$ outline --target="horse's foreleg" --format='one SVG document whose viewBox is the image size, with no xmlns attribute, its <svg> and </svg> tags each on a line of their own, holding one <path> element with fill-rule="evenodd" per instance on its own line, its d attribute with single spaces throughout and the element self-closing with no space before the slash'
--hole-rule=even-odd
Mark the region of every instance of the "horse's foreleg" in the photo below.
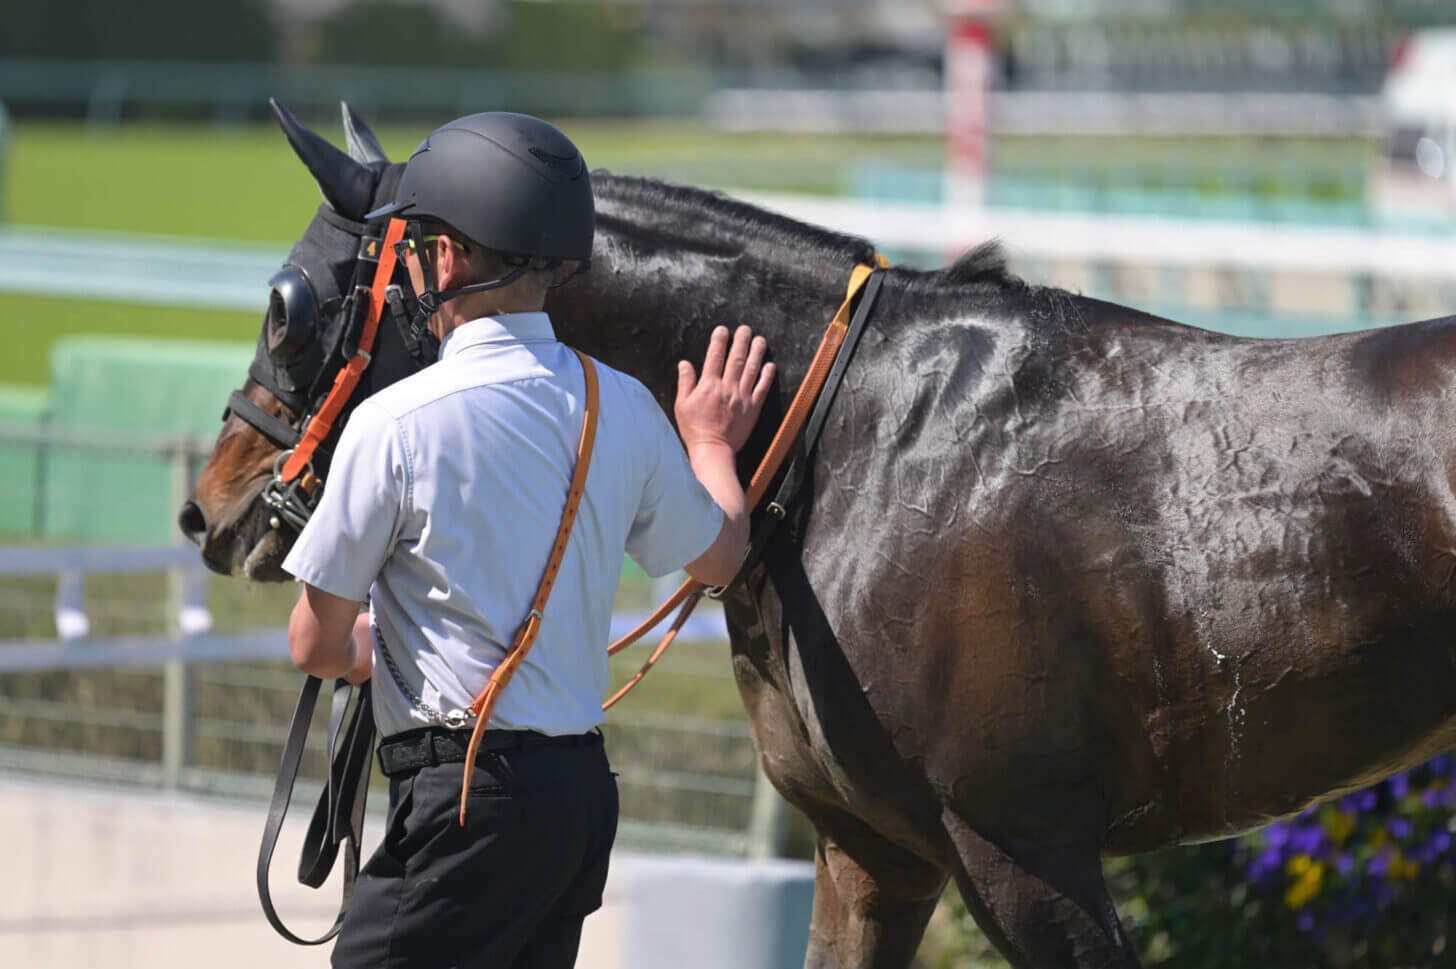
<svg viewBox="0 0 1456 969">
<path fill-rule="evenodd" d="M 905 969 L 913 959 L 931 914 L 948 878 L 946 872 L 890 843 L 855 820 L 841 817 L 834 825 L 835 836 L 826 835 L 822 825 L 816 856 L 816 879 L 806 969 Z"/>
<path fill-rule="evenodd" d="M 1138 969 L 1138 960 L 1118 920 L 1102 876 L 1100 856 L 1095 845 L 1028 846 L 1027 850 L 1004 849 L 982 837 L 956 816 L 946 822 L 961 863 L 955 875 L 969 912 L 1016 969 Z"/>
</svg>

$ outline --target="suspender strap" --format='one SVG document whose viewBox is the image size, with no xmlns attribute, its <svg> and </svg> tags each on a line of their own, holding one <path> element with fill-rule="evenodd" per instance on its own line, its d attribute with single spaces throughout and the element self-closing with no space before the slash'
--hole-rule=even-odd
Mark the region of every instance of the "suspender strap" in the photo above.
<svg viewBox="0 0 1456 969">
<path fill-rule="evenodd" d="M 273 904 L 268 882 L 271 861 L 289 804 L 322 681 L 318 677 L 307 676 L 290 724 L 256 865 L 257 891 L 266 917 L 276 931 L 291 942 L 303 945 L 320 945 L 337 935 L 351 900 L 354 882 L 359 870 L 361 842 L 375 729 L 370 688 L 367 683 L 357 689 L 357 702 L 349 702 L 355 691 L 342 679 L 335 682 L 331 704 L 328 735 L 329 771 L 327 782 L 316 805 L 301 853 L 298 876 L 300 883 L 317 888 L 327 879 L 342 843 L 347 841 L 341 901 L 338 914 L 331 928 L 319 938 L 304 939 L 285 927 Z"/>
<path fill-rule="evenodd" d="M 586 389 L 585 413 L 577 450 L 575 467 L 563 514 L 549 558 L 527 617 L 518 629 L 510 648 L 470 708 L 477 718 L 464 763 L 459 821 L 463 827 L 470 780 L 476 756 L 494 705 L 529 651 L 539 631 L 544 609 L 565 554 L 572 528 L 583 496 L 594 445 L 599 404 L 597 373 L 591 357 L 574 350 L 583 367 Z"/>
<path fill-rule="evenodd" d="M 396 262 L 394 244 L 404 236 L 405 222 L 395 218 L 390 222 L 383 240 L 379 261 L 371 289 L 367 291 L 360 288 L 359 295 L 368 292 L 369 304 L 355 353 L 344 367 L 339 370 L 333 385 L 319 410 L 310 418 L 302 439 L 284 465 L 280 476 L 284 482 L 292 481 L 307 467 L 314 453 L 331 432 L 334 423 L 357 385 L 364 370 L 372 360 L 371 353 L 385 302 L 385 290 L 394 271 Z"/>
</svg>

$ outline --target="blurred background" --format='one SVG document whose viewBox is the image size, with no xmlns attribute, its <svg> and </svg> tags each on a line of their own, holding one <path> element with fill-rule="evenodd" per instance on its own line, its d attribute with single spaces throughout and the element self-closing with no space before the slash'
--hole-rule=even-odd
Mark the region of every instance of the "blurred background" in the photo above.
<svg viewBox="0 0 1456 969">
<path fill-rule="evenodd" d="M 1212 329 L 1268 338 L 1314 335 L 1456 313 L 1456 16 L 1447 0 L 595 0 L 76 0 L 9 6 L 0 17 L 0 757 L 0 814 L 19 849 L 0 899 L 0 958 L 16 966 L 166 965 L 205 950 L 220 965 L 323 961 L 272 938 L 251 901 L 250 856 L 298 679 L 288 665 L 281 631 L 294 591 L 208 575 L 175 530 L 174 513 L 208 451 L 227 392 L 242 383 L 266 300 L 266 281 L 317 206 L 317 191 L 267 115 L 271 95 L 340 145 L 339 100 L 351 102 L 399 160 L 432 128 L 460 114 L 498 108 L 544 115 L 568 131 L 593 166 L 702 185 L 874 239 L 894 261 L 933 267 L 986 238 L 1003 238 L 1016 273 Z M 737 965 L 799 964 L 813 833 L 758 776 L 717 617 L 707 614 L 608 723 L 623 793 L 622 856 L 606 913 L 590 921 L 581 966 L 718 964 L 691 940 Z M 1456 765 L 1448 754 L 1417 771 L 1240 840 L 1107 863 L 1121 914 L 1150 966 L 1456 966 Z M 950 890 L 918 957 L 926 968 L 1001 966 Z M 671 945 L 646 939 L 637 901 L 655 891 L 684 908 Z M 624 628 L 664 591 L 627 567 L 618 603 Z M 292 911 L 325 927 L 330 900 L 292 895 Z M 311 802 L 323 758 L 316 753 L 300 795 Z"/>
</svg>

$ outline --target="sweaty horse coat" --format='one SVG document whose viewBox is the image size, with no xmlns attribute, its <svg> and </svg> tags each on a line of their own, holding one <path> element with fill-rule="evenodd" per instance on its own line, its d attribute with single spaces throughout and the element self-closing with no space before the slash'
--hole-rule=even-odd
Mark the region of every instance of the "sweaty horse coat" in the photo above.
<svg viewBox="0 0 1456 969">
<path fill-rule="evenodd" d="M 1007 276 L 994 249 L 981 249 L 944 272 L 892 269 L 813 457 L 803 497 L 760 561 L 726 597 L 733 665 L 767 775 L 820 832 L 808 966 L 906 966 L 947 877 L 955 877 L 976 920 L 1017 967 L 1135 966 L 1101 879 L 1100 856 L 1230 835 L 1418 763 L 1456 742 L 1456 505 L 1452 493 L 1456 319 L 1319 339 L 1260 341 L 1217 335 Z M 679 359 L 699 357 L 713 325 L 747 323 L 767 336 L 780 371 L 779 391 L 742 456 L 745 470 L 757 460 L 857 262 L 870 258 L 869 245 L 695 190 L 599 173 L 597 241 L 591 273 L 555 293 L 548 307 L 560 339 L 642 379 L 666 406 Z M 287 540 L 263 533 L 246 507 L 261 461 L 228 425 L 193 497 L 209 562 L 266 571 Z"/>
</svg>

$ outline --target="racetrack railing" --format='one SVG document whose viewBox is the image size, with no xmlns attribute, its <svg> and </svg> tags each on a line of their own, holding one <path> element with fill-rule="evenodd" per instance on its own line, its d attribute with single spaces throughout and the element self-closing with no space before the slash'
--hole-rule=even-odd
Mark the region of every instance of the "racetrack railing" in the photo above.
<svg viewBox="0 0 1456 969">
<path fill-rule="evenodd" d="M 283 623 L 296 594 L 291 585 L 267 585 L 209 574 L 191 545 L 34 543 L 41 533 L 28 531 L 20 544 L 0 545 L 0 770 L 142 785 L 254 799 L 268 796 L 301 677 L 289 662 Z M 733 678 L 721 613 L 711 604 L 697 610 L 666 657 L 630 698 L 612 709 L 604 727 L 621 794 L 620 843 L 644 849 L 768 857 L 784 853 L 789 821 L 786 805 L 762 776 Z M 0 507 L 37 501 L 33 487 L 20 497 L 9 492 L 45 475 L 45 463 L 63 453 L 98 455 L 107 462 L 163 462 L 170 468 L 172 509 L 189 494 L 206 444 L 191 436 L 77 430 L 40 423 L 0 425 Z M 612 625 L 613 638 L 634 628 L 665 587 L 625 568 Z M 295 803 L 311 801 L 323 777 L 324 710 L 314 719 L 315 743 L 305 761 Z M 614 690 L 635 673 L 649 645 L 620 653 L 611 666 Z M 44 452 L 11 481 L 27 447 Z M 100 474 L 90 485 L 99 495 L 108 485 Z M 165 475 L 152 484 L 166 492 Z M 69 491 L 52 500 L 77 500 Z"/>
<path fill-rule="evenodd" d="M 184 547 L 0 546 L 0 691 L 0 770 L 138 784 L 248 798 L 267 796 L 300 679 L 287 660 L 286 633 L 278 627 L 254 628 L 226 596 L 212 612 L 205 590 L 244 581 L 210 577 L 201 570 L 196 550 Z M 783 849 L 785 817 L 782 802 L 762 778 L 732 680 L 721 616 L 705 608 L 682 631 L 673 651 L 633 697 L 611 711 L 604 729 L 622 792 L 622 842 L 655 850 L 691 850 L 718 854 L 772 856 Z M 142 631 L 136 613 L 115 615 L 111 604 L 152 597 L 165 586 L 185 591 L 153 610 L 152 623 L 166 628 Z M 316 745 L 306 760 L 298 799 L 309 799 L 323 777 L 322 734 L 326 710 L 320 708 L 314 724 Z M 642 613 L 630 609 L 613 617 L 614 636 L 632 627 Z M 613 665 L 614 684 L 626 680 L 640 660 L 634 657 Z M 280 611 L 293 590 L 268 589 L 265 596 Z M 39 635 L 15 636 L 15 628 L 49 627 Z"/>
</svg>

